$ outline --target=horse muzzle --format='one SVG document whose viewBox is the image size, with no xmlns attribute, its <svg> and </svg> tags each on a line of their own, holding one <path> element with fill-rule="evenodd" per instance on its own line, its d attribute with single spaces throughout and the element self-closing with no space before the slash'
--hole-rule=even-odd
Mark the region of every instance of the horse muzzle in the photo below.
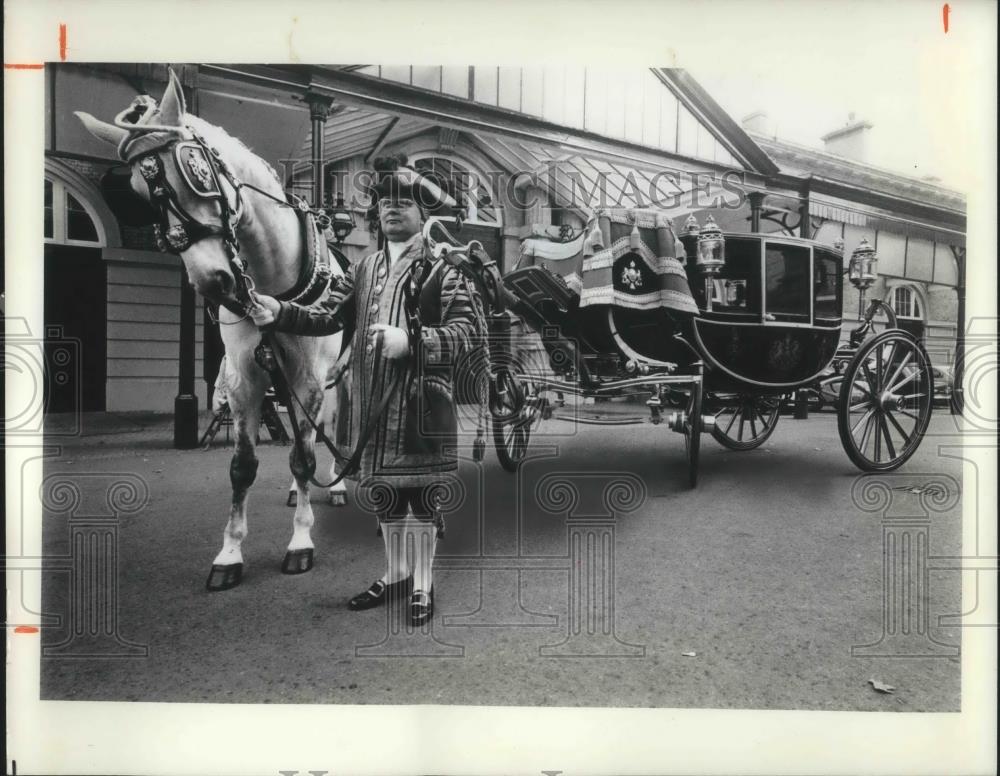
<svg viewBox="0 0 1000 776">
<path fill-rule="evenodd" d="M 220 303 L 225 300 L 235 301 L 235 293 L 236 284 L 233 274 L 227 270 L 216 270 L 203 275 L 191 277 L 192 283 L 197 291 L 205 298 L 215 303 Z M 189 277 L 194 273 L 189 273 Z"/>
</svg>

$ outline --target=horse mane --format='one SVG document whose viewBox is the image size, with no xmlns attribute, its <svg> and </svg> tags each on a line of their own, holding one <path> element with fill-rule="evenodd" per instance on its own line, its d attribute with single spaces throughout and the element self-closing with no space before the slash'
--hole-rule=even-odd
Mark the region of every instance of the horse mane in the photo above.
<svg viewBox="0 0 1000 776">
<path fill-rule="evenodd" d="M 239 139 L 231 135 L 222 128 L 212 124 L 197 116 L 187 113 L 183 118 L 185 123 L 193 128 L 212 146 L 217 147 L 224 156 L 228 151 L 242 159 L 248 171 L 261 177 L 256 183 L 263 184 L 267 178 L 271 178 L 283 190 L 281 180 L 278 174 L 270 164 L 252 151 L 248 146 Z"/>
</svg>

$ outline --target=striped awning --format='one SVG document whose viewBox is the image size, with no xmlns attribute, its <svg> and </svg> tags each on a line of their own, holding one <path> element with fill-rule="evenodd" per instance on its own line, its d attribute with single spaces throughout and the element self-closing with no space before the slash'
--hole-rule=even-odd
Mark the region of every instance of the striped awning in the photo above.
<svg viewBox="0 0 1000 776">
<path fill-rule="evenodd" d="M 966 236 L 964 232 L 886 213 L 855 207 L 848 207 L 812 198 L 809 204 L 810 215 L 833 221 L 863 228 L 883 230 L 891 233 L 929 240 L 945 245 L 965 246 Z"/>
</svg>

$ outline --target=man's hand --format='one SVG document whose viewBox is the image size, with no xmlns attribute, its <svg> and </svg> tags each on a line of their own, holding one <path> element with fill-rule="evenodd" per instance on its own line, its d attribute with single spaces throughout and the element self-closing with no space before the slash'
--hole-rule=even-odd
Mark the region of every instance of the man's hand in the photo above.
<svg viewBox="0 0 1000 776">
<path fill-rule="evenodd" d="M 280 309 L 280 305 L 278 301 L 272 297 L 260 294 L 253 294 L 256 301 L 249 309 L 249 313 L 254 323 L 259 327 L 265 326 L 273 323 Z"/>
<path fill-rule="evenodd" d="M 398 360 L 406 357 L 410 354 L 409 338 L 407 332 L 400 328 L 378 323 L 370 326 L 370 333 L 373 340 L 379 331 L 383 332 L 383 342 L 382 353 L 384 358 L 388 360 Z"/>
</svg>

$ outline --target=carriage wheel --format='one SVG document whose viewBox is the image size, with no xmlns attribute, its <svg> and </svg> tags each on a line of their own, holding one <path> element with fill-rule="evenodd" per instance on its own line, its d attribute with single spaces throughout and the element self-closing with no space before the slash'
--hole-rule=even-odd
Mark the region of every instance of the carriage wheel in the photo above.
<svg viewBox="0 0 1000 776">
<path fill-rule="evenodd" d="M 933 377 L 928 356 L 923 346 L 907 333 L 897 329 L 884 332 L 870 339 L 861 346 L 845 372 L 839 399 L 838 427 L 843 447 L 853 462 L 863 471 L 890 471 L 902 465 L 916 450 L 929 423 L 933 400 Z"/>
<path fill-rule="evenodd" d="M 722 408 L 714 413 L 715 421 L 712 434 L 716 441 L 727 448 L 738 451 L 746 451 L 756 448 L 769 438 L 777 425 L 783 397 L 766 397 L 741 394 L 724 398 Z"/>
<path fill-rule="evenodd" d="M 511 389 L 514 378 L 509 372 L 503 372 L 498 391 L 500 414 L 509 414 L 517 410 L 516 416 L 510 421 L 492 420 L 492 427 L 494 443 L 498 458 L 503 468 L 510 472 L 515 472 L 527 454 L 532 424 L 537 416 L 537 407 L 525 401 L 519 409 L 515 405 L 518 401 L 516 397 L 517 391 Z M 521 391 L 525 397 L 530 393 L 531 385 L 521 382 Z"/>
<path fill-rule="evenodd" d="M 685 447 L 688 464 L 688 478 L 690 487 L 696 487 L 698 478 L 699 457 L 702 426 L 701 420 L 702 400 L 702 382 L 699 380 L 692 385 L 688 398 L 683 425 L 683 432 L 685 439 Z"/>
</svg>

